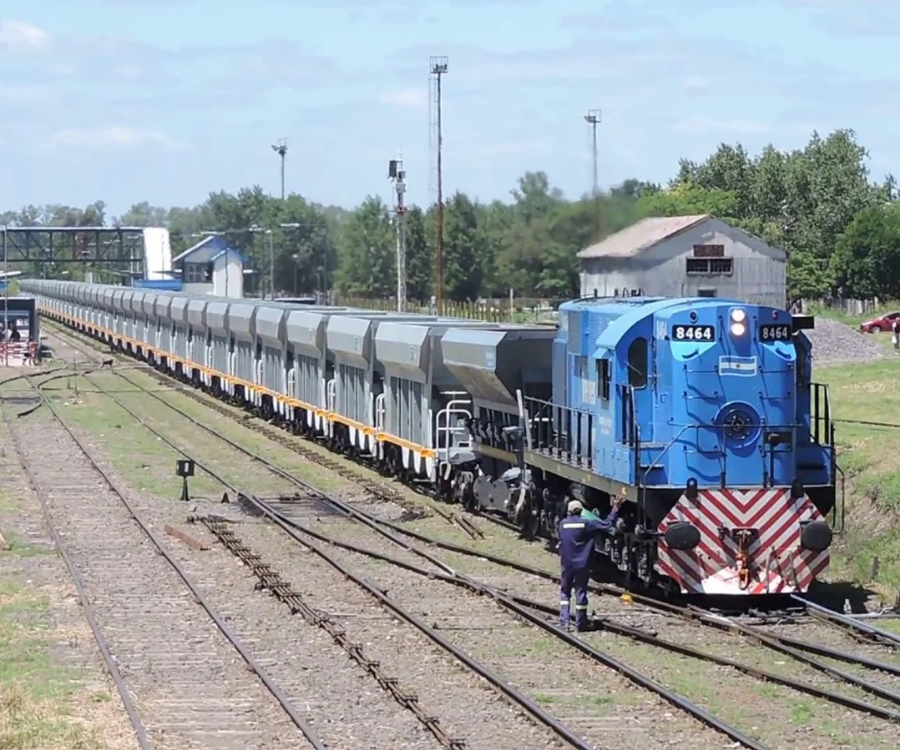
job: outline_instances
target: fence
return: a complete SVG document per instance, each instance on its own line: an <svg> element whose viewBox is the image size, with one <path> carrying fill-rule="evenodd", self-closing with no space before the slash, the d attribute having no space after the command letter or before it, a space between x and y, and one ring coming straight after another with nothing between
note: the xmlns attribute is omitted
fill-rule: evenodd
<svg viewBox="0 0 900 750"><path fill-rule="evenodd" d="M555 322L557 306L564 300L529 298L519 298L510 303L509 299L485 299L472 302L444 301L439 314L434 305L409 299L403 307L403 312L452 317L489 322L513 322L517 323L536 322ZM335 294L332 300L333 304L382 311L397 311L396 299L386 298L369 298L347 297Z"/></svg>

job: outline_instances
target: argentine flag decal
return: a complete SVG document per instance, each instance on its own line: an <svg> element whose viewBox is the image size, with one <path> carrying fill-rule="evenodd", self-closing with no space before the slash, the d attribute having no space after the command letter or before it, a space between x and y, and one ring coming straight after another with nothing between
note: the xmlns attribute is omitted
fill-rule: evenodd
<svg viewBox="0 0 900 750"><path fill-rule="evenodd" d="M718 368L720 375L727 375L748 377L757 375L758 370L757 357L720 356Z"/></svg>

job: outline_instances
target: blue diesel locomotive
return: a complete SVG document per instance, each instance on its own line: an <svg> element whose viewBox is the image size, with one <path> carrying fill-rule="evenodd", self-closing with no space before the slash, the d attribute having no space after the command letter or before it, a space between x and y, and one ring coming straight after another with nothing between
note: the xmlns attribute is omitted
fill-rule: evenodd
<svg viewBox="0 0 900 750"><path fill-rule="evenodd" d="M472 482L478 505L511 505L533 532L553 527L570 496L604 514L617 493L627 498L614 533L598 542L598 549L615 567L642 581L662 584L682 593L754 594L800 592L828 568L832 530L825 518L836 509L834 435L826 386L811 382L811 347L802 329L811 327L813 319L770 308L721 299L620 298L578 300L561 305L559 330L552 344L552 397L520 394L517 420L498 416L496 409L477 404L473 428L486 472Z"/></svg>

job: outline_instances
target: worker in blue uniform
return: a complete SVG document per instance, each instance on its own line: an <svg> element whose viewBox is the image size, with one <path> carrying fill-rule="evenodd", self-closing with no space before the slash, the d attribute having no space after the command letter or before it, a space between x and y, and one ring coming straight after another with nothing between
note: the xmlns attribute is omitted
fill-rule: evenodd
<svg viewBox="0 0 900 750"><path fill-rule="evenodd" d="M624 498L620 495L614 502L610 512L604 519L582 516L583 506L579 500L571 500L568 505L568 516L560 521L558 529L559 548L561 563L560 627L566 628L570 620L570 599L573 587L575 591L576 628L580 631L588 630L588 596L589 564L594 545L594 539L597 534L612 528Z"/></svg>

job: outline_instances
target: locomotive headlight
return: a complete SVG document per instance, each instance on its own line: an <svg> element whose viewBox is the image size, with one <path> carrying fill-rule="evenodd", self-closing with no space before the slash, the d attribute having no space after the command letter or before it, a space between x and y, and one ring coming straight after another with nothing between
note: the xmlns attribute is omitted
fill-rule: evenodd
<svg viewBox="0 0 900 750"><path fill-rule="evenodd" d="M744 309L736 308L731 311L731 320L734 322L732 323L741 324L746 320L746 313ZM732 327L732 331L734 332L734 327ZM741 335L740 333L735 335Z"/></svg>
<svg viewBox="0 0 900 750"><path fill-rule="evenodd" d="M732 335L736 337L742 337L746 332L746 327L743 323L739 322L731 323L730 330Z"/></svg>

